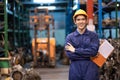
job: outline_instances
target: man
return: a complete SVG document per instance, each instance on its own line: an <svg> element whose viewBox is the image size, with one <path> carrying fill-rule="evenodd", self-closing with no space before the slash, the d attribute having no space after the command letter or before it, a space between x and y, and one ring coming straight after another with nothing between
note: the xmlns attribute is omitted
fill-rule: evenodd
<svg viewBox="0 0 120 80"><path fill-rule="evenodd" d="M77 29L73 32L69 34L66 38L65 48L66 54L70 60L71 62L69 72L69 80L99 80L98 66L94 63L92 62L90 58L97 55L98 50L99 46L99 40L98 35L94 32L87 30L87 19L88 15L87 14L84 10L80 9L78 10L77 10L73 16L73 20L75 24L77 27Z"/></svg>

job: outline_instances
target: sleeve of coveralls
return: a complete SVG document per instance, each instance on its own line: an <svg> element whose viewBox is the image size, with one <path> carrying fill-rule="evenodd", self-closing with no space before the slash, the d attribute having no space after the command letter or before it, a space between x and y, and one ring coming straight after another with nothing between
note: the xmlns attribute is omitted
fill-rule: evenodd
<svg viewBox="0 0 120 80"><path fill-rule="evenodd" d="M97 35L95 35L94 38L92 38L91 42L89 47L83 48L80 47L75 49L75 54L77 54L84 57L89 57L96 56L99 48L99 39Z"/></svg>
<svg viewBox="0 0 120 80"><path fill-rule="evenodd" d="M72 52L65 50L65 52L68 58L72 60L79 58L79 55L77 54L73 54ZM70 36L67 36L66 38L65 45L66 47L67 43L70 43L71 45Z"/></svg>

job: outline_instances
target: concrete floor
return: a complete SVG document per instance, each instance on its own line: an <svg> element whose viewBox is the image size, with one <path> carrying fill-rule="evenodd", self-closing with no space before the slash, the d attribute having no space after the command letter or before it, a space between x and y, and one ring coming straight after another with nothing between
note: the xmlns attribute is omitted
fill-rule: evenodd
<svg viewBox="0 0 120 80"><path fill-rule="evenodd" d="M39 72L40 75L42 80L68 80L68 74L69 66L67 65L58 65L54 68L38 68L34 69L38 72Z"/></svg>

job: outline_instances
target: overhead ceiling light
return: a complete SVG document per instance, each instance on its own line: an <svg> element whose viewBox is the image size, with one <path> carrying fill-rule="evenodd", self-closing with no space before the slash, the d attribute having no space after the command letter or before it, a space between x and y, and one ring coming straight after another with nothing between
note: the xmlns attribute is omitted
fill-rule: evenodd
<svg viewBox="0 0 120 80"><path fill-rule="evenodd" d="M78 2L78 0L74 0L74 3L77 4Z"/></svg>
<svg viewBox="0 0 120 80"><path fill-rule="evenodd" d="M79 7L76 5L75 5L73 6L73 10L75 10Z"/></svg>
<svg viewBox="0 0 120 80"><path fill-rule="evenodd" d="M36 8L41 9L47 8L49 10L55 10L57 8L54 6L40 6Z"/></svg>
<svg viewBox="0 0 120 80"><path fill-rule="evenodd" d="M43 0L45 1L41 0L35 0L32 2L39 3L52 3L56 1L54 0Z"/></svg>
<svg viewBox="0 0 120 80"><path fill-rule="evenodd" d="M118 4L117 5L118 8L120 5Z"/></svg>

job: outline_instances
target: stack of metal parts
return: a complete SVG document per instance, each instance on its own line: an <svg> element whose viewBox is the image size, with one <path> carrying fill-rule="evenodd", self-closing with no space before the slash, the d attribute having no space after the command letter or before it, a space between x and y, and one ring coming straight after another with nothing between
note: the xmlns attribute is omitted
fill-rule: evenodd
<svg viewBox="0 0 120 80"><path fill-rule="evenodd" d="M113 52L108 58L106 62L100 70L100 80L120 80L120 39L108 39L109 42L114 46L115 50Z"/></svg>
<svg viewBox="0 0 120 80"><path fill-rule="evenodd" d="M103 25L101 26L106 27L111 27L111 28L116 26L116 20L114 19L106 19L102 21L102 23ZM119 21L119 20L118 19L118 21ZM118 24L119 24L119 23L118 22Z"/></svg>
<svg viewBox="0 0 120 80"><path fill-rule="evenodd" d="M37 72L33 69L28 69L27 71L26 69L26 74L24 75L24 79L22 80L41 80L40 73Z"/></svg>
<svg viewBox="0 0 120 80"><path fill-rule="evenodd" d="M25 69L20 65L19 64L12 67L12 73L11 71L10 76L0 76L0 80L41 80L41 78L40 74L33 69L32 68L26 69Z"/></svg>

